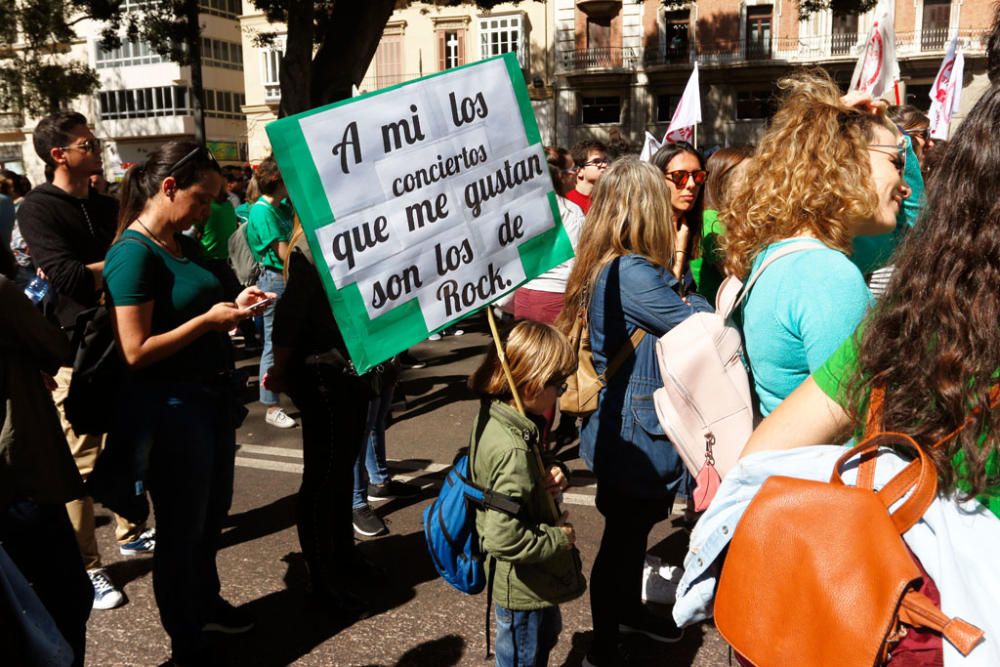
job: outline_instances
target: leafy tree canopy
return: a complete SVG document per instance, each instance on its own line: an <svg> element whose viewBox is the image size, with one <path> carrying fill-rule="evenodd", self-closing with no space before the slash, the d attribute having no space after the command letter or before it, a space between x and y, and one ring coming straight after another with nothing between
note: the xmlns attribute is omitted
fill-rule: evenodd
<svg viewBox="0 0 1000 667"><path fill-rule="evenodd" d="M1 0L0 5L0 108L4 111L27 111L35 116L49 113L68 105L74 98L92 93L99 84L97 73L85 63L68 62L65 56L71 42L75 37L74 25L83 18L74 3L63 0Z"/></svg>

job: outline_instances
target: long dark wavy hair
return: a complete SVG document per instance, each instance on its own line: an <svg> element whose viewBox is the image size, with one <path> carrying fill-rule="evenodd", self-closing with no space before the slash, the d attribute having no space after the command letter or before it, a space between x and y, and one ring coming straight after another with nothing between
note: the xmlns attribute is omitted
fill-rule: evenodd
<svg viewBox="0 0 1000 667"><path fill-rule="evenodd" d="M1000 479L987 475L986 460L1000 445L997 415L987 409L987 396L1000 368L1000 143L1000 85L994 84L981 98L956 131L927 190L927 205L895 257L895 269L886 300L877 306L865 324L859 349L859 375L847 386L852 415L860 422L871 386L885 385L884 428L911 435L934 459L943 491L957 488L970 498L998 484ZM934 450L929 447L959 427L976 407L981 408L971 427ZM957 473L952 460L961 451L967 464Z"/></svg>
<svg viewBox="0 0 1000 667"><path fill-rule="evenodd" d="M221 173L221 168L214 158L206 149L191 141L170 141L148 155L146 162L131 166L126 173L120 189L120 207L117 234L117 239L141 213L147 201L157 193L167 176L174 176L179 189L184 190L198 182L209 172Z"/></svg>
<svg viewBox="0 0 1000 667"><path fill-rule="evenodd" d="M684 218L689 227L688 248L688 260L698 257L701 244L703 202L705 195L705 187L702 185L690 211L684 213ZM672 159L680 154L687 153L695 157L698 161L700 170L705 168L705 160L701 153L690 143L682 141L664 143L659 150L651 157L650 162L665 175L667 167Z"/></svg>

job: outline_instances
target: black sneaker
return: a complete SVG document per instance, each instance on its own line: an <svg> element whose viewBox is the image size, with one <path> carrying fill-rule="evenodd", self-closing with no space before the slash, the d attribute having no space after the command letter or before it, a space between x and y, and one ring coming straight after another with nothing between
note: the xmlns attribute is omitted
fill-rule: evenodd
<svg viewBox="0 0 1000 667"><path fill-rule="evenodd" d="M402 368L415 369L421 369L427 367L427 362L417 358L407 350L397 356Z"/></svg>
<svg viewBox="0 0 1000 667"><path fill-rule="evenodd" d="M216 604L210 619L203 627L204 632L219 632L227 634L239 634L247 632L255 626L255 619L248 611L237 608L220 598Z"/></svg>
<svg viewBox="0 0 1000 667"><path fill-rule="evenodd" d="M384 522L374 511L369 505L366 505L352 510L353 528L359 534L368 537L372 537L388 533L388 528Z"/></svg>
<svg viewBox="0 0 1000 667"><path fill-rule="evenodd" d="M619 631L624 634L641 634L655 641L663 643L674 643L680 641L683 637L683 630L674 623L673 619L659 616L644 608L634 619L619 624Z"/></svg>
<svg viewBox="0 0 1000 667"><path fill-rule="evenodd" d="M411 498L417 496L423 491L419 485L391 480L383 484L379 485L372 484L368 486L367 497L368 501L375 502L397 498Z"/></svg>

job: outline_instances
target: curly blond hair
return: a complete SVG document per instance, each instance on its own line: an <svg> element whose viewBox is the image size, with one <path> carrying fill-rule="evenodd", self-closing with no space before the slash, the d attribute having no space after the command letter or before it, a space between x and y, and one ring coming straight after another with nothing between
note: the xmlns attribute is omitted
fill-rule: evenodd
<svg viewBox="0 0 1000 667"><path fill-rule="evenodd" d="M642 255L653 264L668 269L672 267L676 241L676 232L668 187L660 170L635 156L628 156L615 161L597 183L593 192L592 203L585 220L572 271L567 283L564 308L556 325L566 333L571 329L580 307L587 308L586 298L601 269L615 258L629 254Z"/></svg>
<svg viewBox="0 0 1000 667"><path fill-rule="evenodd" d="M751 159L760 167L753 176L744 180L720 213L720 220L727 230L722 242L727 273L742 277L747 275L756 256L771 243L807 233L834 249L850 254L853 237L851 231L857 224L875 217L878 205L867 148L874 138L877 126L896 131L884 116L844 107L840 100L842 92L823 69L799 71L777 83L783 93L779 108Z"/></svg>

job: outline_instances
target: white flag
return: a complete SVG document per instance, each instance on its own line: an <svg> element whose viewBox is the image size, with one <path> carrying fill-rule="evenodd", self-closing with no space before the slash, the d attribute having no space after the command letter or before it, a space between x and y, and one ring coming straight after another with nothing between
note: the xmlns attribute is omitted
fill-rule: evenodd
<svg viewBox="0 0 1000 667"><path fill-rule="evenodd" d="M640 155L640 160L645 161L650 161L653 155L658 151L662 144L662 143L647 131L645 133L645 137Z"/></svg>
<svg viewBox="0 0 1000 667"><path fill-rule="evenodd" d="M850 90L867 93L877 99L892 90L900 78L898 62L895 51L894 18L894 0L881 0L876 9L875 19L866 41L864 49L856 65L852 78Z"/></svg>
<svg viewBox="0 0 1000 667"><path fill-rule="evenodd" d="M689 143L693 141L695 125L702 122L699 83L698 67L696 62L694 68L685 88L671 121L664 136L664 142L685 141Z"/></svg>
<svg viewBox="0 0 1000 667"><path fill-rule="evenodd" d="M951 40L946 54L930 92L931 105L929 111L931 138L936 139L948 139L951 116L959 110L964 72L964 55L961 51L957 52L957 36Z"/></svg>

